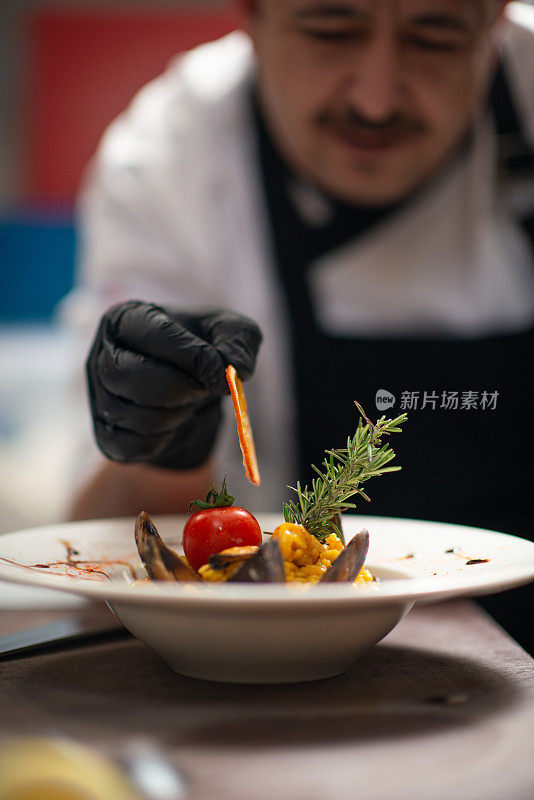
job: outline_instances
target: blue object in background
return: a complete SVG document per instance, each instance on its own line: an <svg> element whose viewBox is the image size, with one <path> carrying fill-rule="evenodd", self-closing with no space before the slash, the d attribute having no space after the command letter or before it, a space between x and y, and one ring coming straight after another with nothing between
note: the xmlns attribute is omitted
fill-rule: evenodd
<svg viewBox="0 0 534 800"><path fill-rule="evenodd" d="M58 302L68 293L73 284L76 236L71 212L48 210L44 212L26 211L4 215L0 218L0 319L1 323L40 321L44 322L50 319Z"/></svg>

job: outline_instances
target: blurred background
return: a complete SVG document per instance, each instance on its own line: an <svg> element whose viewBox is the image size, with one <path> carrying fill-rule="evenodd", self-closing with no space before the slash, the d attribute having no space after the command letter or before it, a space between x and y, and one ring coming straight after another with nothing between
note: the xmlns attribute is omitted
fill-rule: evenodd
<svg viewBox="0 0 534 800"><path fill-rule="evenodd" d="M126 105L139 88L162 71L172 56L197 44L218 37L239 25L231 0L16 0L0 3L0 523L0 532L62 520L72 485L72 441L75 421L70 419L73 365L83 363L84 357L57 324L57 305L72 286L76 260L75 199L83 171L105 127Z"/></svg>
<svg viewBox="0 0 534 800"><path fill-rule="evenodd" d="M0 3L0 431L0 532L62 520L71 488L73 422L69 415L73 362L81 356L57 324L57 305L72 287L76 256L75 199L83 171L105 127L126 105L139 88L162 71L172 56L197 44L217 37L238 26L235 10L227 0L106 0L61 0L52 3L41 0L20 0Z"/></svg>

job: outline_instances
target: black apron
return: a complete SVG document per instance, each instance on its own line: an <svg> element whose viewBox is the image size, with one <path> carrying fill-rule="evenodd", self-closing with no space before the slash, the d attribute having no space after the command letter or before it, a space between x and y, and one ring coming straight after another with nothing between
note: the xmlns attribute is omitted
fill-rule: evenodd
<svg viewBox="0 0 534 800"><path fill-rule="evenodd" d="M296 397L299 479L308 484L313 476L310 464L321 464L326 448L343 447L348 435L354 431L358 416L352 401L357 399L372 419L382 415L376 404L377 392L384 389L396 399L387 417L406 410L409 416L402 435L390 438L402 471L370 482L365 487L373 502L358 502L359 513L425 519L484 527L534 539L534 526L529 493L534 452L534 436L529 418L534 327L515 334L473 338L357 338L330 335L318 325L306 278L308 267L316 259L365 231L399 208L364 209L331 200L332 220L318 227L306 223L297 209L289 188L296 179L279 155L254 104L263 183L280 283L290 310L290 328ZM484 603L499 621L526 647L532 648L532 587L485 598ZM509 109L496 128L500 133L504 125L511 142ZM493 92L503 91L500 72Z"/></svg>

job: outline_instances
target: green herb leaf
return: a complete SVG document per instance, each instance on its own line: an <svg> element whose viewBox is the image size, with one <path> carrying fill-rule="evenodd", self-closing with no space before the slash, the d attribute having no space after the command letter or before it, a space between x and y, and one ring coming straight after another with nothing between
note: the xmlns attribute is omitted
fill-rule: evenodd
<svg viewBox="0 0 534 800"><path fill-rule="evenodd" d="M387 419L383 415L374 425L368 418L359 403L354 402L361 416L359 420L354 437L347 438L347 446L343 449L325 451L325 458L322 464L322 470L312 464L312 468L317 475L312 481L312 488L304 487L298 481L297 488L288 487L297 494L298 502L290 501L283 505L284 521L301 524L313 535L323 542L332 532L340 536L341 529L336 522L336 516L340 511L357 507L348 500L357 494L369 501L369 497L359 485L372 477L400 470L400 466L386 466L396 455L389 445L381 442L383 436L401 432L401 425L407 420L407 415L403 414L394 419Z"/></svg>
<svg viewBox="0 0 534 800"><path fill-rule="evenodd" d="M204 501L192 501L189 506L189 514L196 508L196 510L205 510L215 508L219 508L232 506L235 498L228 494L226 483L226 473L219 493L212 482Z"/></svg>

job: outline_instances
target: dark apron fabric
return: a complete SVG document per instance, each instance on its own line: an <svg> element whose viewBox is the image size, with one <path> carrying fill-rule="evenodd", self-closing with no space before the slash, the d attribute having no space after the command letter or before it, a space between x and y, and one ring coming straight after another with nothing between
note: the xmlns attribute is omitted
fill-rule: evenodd
<svg viewBox="0 0 534 800"><path fill-rule="evenodd" d="M274 254L290 314L293 363L297 405L299 479L308 484L313 476L310 464L321 464L325 449L344 446L347 436L353 432L359 416L352 402L357 399L372 420L384 414L375 404L377 391L385 390L396 398L394 406L385 412L392 417L406 409L409 417L402 435L390 439L403 471L368 482L366 489L373 502L358 502L359 513L435 520L484 527L534 539L533 515L529 504L534 439L528 413L532 409L531 382L534 328L513 334L475 338L357 338L331 335L320 328L307 284L307 272L312 261L368 230L396 209L362 209L332 201L332 220L324 226L311 226L302 219L287 189L294 177L276 151L256 106L255 110L263 183L272 232ZM524 646L532 648L532 590L527 588L486 599L486 606ZM458 400L456 409L451 401L446 398L456 391Z"/></svg>

